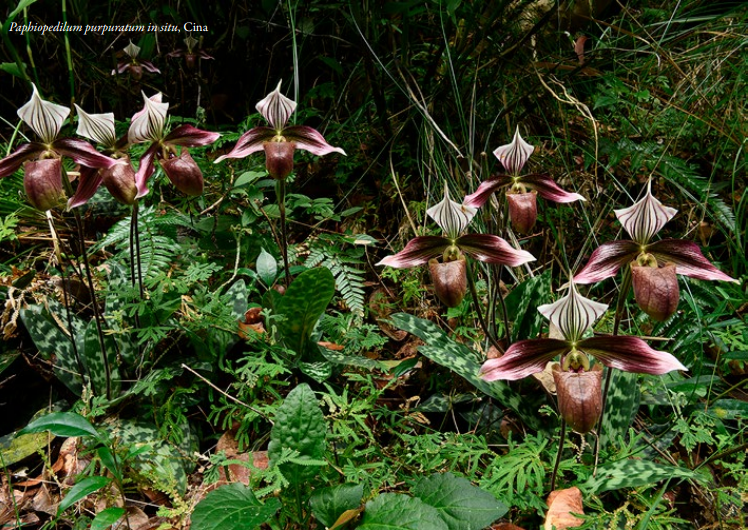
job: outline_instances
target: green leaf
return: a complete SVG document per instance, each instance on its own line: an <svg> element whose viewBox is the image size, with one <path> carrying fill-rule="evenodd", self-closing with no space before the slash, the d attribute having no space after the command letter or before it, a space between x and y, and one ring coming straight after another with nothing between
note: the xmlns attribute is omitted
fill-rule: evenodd
<svg viewBox="0 0 748 530"><path fill-rule="evenodd" d="M416 498L405 495L385 492L366 504L361 524L358 526L358 530L450 530L435 508Z"/></svg>
<svg viewBox="0 0 748 530"><path fill-rule="evenodd" d="M313 513L317 520L326 527L332 527L333 525L344 512L358 508L361 502L363 495L363 485L342 484L337 486L324 488L314 491L310 498L310 505Z"/></svg>
<svg viewBox="0 0 748 530"><path fill-rule="evenodd" d="M90 494L108 485L111 481L111 479L107 477L94 476L90 477L87 477L74 485L67 493L60 503L57 512L58 515L62 513L76 502L83 499Z"/></svg>
<svg viewBox="0 0 748 530"><path fill-rule="evenodd" d="M6 63L0 63L0 71L4 71L9 74L22 79L26 79L22 71L16 63L10 63L4 62Z"/></svg>
<svg viewBox="0 0 748 530"><path fill-rule="evenodd" d="M19 0L18 4L14 10L10 13L5 24L9 24L23 9L25 9L37 1L38 0ZM3 28L6 33L8 30L7 28Z"/></svg>
<svg viewBox="0 0 748 530"><path fill-rule="evenodd" d="M211 492L201 501L196 506L191 517L191 530L250 530L258 528L272 517L281 507L280 500L274 497L270 498L263 504L256 498L251 489L239 483L222 486Z"/></svg>
<svg viewBox="0 0 748 530"><path fill-rule="evenodd" d="M738 420L748 418L748 402L735 399L721 399L714 402L714 404L709 408L708 413L722 420Z"/></svg>
<svg viewBox="0 0 748 530"><path fill-rule="evenodd" d="M105 509L97 514L91 523L90 530L104 530L116 523L125 513L125 508L111 507L106 509Z"/></svg>
<svg viewBox="0 0 748 530"><path fill-rule="evenodd" d="M465 478L457 477L450 473L435 474L420 480L413 489L413 494L427 504L437 509L441 517L446 523L449 530L480 530L486 527L504 515L509 510L506 506L495 498L492 494L472 484Z"/></svg>
<svg viewBox="0 0 748 530"><path fill-rule="evenodd" d="M450 369L467 380L484 393L498 400L501 404L510 408L519 414L524 422L533 429L539 431L549 427L541 422L536 410L529 406L527 400L515 392L505 383L498 381L489 383L479 377L480 365L478 355L467 347L450 339L443 331L430 321L402 313L398 313L390 316L392 322L394 326L409 332L421 338L427 345L419 347L419 352L441 365Z"/></svg>
<svg viewBox="0 0 748 530"><path fill-rule="evenodd" d="M537 336L543 323L542 315L537 311L538 306L551 302L551 273L549 269L542 274L524 281L515 288L506 296L505 301L510 321L515 318L511 329L511 338L512 342L525 338L531 338Z"/></svg>
<svg viewBox="0 0 748 530"><path fill-rule="evenodd" d="M101 396L106 395L107 384L106 383L107 375L95 320L91 320L86 327L84 333L78 337L78 351L82 353L81 359L90 378L95 394ZM111 395L116 396L119 392L121 378L119 374L117 359L117 346L112 335L107 335L104 339L104 344L109 361L110 375Z"/></svg>
<svg viewBox="0 0 748 530"><path fill-rule="evenodd" d="M639 379L637 374L617 370L613 370L610 388L605 405L605 411L599 441L601 448L606 448L611 443L625 437L639 409L640 403L640 396Z"/></svg>
<svg viewBox="0 0 748 530"><path fill-rule="evenodd" d="M312 332L317 322L327 307L335 292L335 282L332 274L327 268L316 268L304 272L295 278L282 297L274 299L274 309L276 313L285 317L278 325L279 334L286 347L305 358L305 353L317 353L314 343L309 345Z"/></svg>
<svg viewBox="0 0 748 530"><path fill-rule="evenodd" d="M296 451L299 459L320 460L324 457L326 428L324 417L314 394L310 387L305 383L298 386L291 391L277 411L268 447L268 456L271 464L279 458L284 448ZM311 466L301 466L293 464L283 464L280 469L290 482L298 482L316 475L319 471Z"/></svg>
<svg viewBox="0 0 748 530"><path fill-rule="evenodd" d="M67 437L92 436L99 439L99 432L82 416L76 413L68 412L55 412L41 417L29 423L19 434L35 433L45 431L49 431L56 436Z"/></svg>
<svg viewBox="0 0 748 530"><path fill-rule="evenodd" d="M274 282L277 275L277 262L274 257L262 248L260 253L256 261L257 274L266 286L271 286Z"/></svg>
<svg viewBox="0 0 748 530"><path fill-rule="evenodd" d="M231 315L238 320L244 318L248 304L246 282L242 279L238 279L231 286L221 298L224 301L228 304L230 303L232 308Z"/></svg>
<svg viewBox="0 0 748 530"><path fill-rule="evenodd" d="M684 468L657 463L647 460L622 460L598 467L597 475L580 486L586 495L598 494L603 492L625 488L634 488L649 485L653 485L659 481L671 478L692 479L704 482L705 477L694 471Z"/></svg>

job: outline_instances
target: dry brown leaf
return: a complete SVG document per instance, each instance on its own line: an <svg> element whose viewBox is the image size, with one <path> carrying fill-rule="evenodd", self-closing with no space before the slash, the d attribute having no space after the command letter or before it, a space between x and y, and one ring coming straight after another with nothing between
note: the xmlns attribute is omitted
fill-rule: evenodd
<svg viewBox="0 0 748 530"><path fill-rule="evenodd" d="M552 530L554 526L558 530L564 530L568 528L579 527L584 521L571 513L584 514L581 491L576 487L566 489L560 490L555 490L550 493L547 502L549 506L544 525L544 530Z"/></svg>
<svg viewBox="0 0 748 530"><path fill-rule="evenodd" d="M519 527L511 523L499 523L490 527L489 526L490 530L525 530L521 527Z"/></svg>
<svg viewBox="0 0 748 530"><path fill-rule="evenodd" d="M556 394L556 385L552 373L551 366L555 363L552 361L547 363L543 371L541 372L532 374L533 377L538 380L545 389L551 394Z"/></svg>

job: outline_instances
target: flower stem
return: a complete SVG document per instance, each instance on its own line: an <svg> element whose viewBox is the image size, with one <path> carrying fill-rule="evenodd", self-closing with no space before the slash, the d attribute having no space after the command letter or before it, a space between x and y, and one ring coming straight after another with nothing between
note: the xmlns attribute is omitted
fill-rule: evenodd
<svg viewBox="0 0 748 530"><path fill-rule="evenodd" d="M480 305L476 287L475 284L472 268L468 260L466 259L467 276L473 302L478 318L481 327L489 341L500 353L504 353L504 348L499 343L487 327L483 315Z"/></svg>
<svg viewBox="0 0 748 530"><path fill-rule="evenodd" d="M555 485L559 466L562 455L563 448L565 444L566 426L565 420L561 417L561 430L558 449L551 478L551 491L555 491Z"/></svg>
<svg viewBox="0 0 748 530"><path fill-rule="evenodd" d="M279 208L281 231L281 251L284 265L285 281L286 287L290 286L290 276L287 252L288 243L287 242L286 221L285 198L286 193L285 180L278 180L276 183L276 191Z"/></svg>

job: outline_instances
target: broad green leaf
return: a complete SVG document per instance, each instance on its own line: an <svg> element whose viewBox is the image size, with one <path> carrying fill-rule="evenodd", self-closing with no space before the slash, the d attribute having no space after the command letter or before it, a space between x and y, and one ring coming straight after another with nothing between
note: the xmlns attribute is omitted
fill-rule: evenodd
<svg viewBox="0 0 748 530"><path fill-rule="evenodd" d="M308 270L296 277L288 288L283 296L274 298L274 311L285 318L278 322L278 333L285 346L300 355L306 360L306 354L316 354L318 350L310 342L312 331L334 295L335 289L335 282L332 274L327 268L322 267Z"/></svg>
<svg viewBox="0 0 748 530"><path fill-rule="evenodd" d="M256 261L257 274L266 286L271 286L274 282L277 275L277 262L274 257L262 248L260 253Z"/></svg>
<svg viewBox="0 0 748 530"><path fill-rule="evenodd" d="M63 513L64 511L75 503L81 500L90 494L108 485L111 481L109 477L91 476L92 477L87 477L74 485L66 494L58 506L57 514Z"/></svg>
<svg viewBox="0 0 748 530"><path fill-rule="evenodd" d="M363 496L363 485L342 484L338 486L319 489L314 491L310 498L310 505L315 518L326 527L332 527L341 515L348 510L353 510L359 507Z"/></svg>
<svg viewBox="0 0 748 530"><path fill-rule="evenodd" d="M653 485L662 480L671 478L690 479L702 481L706 478L695 471L675 466L662 464L647 460L630 460L622 460L598 467L596 476L589 479L579 487L588 495L598 494L603 492L625 488L634 488L644 486Z"/></svg>
<svg viewBox="0 0 748 530"><path fill-rule="evenodd" d="M211 492L201 501L196 506L191 516L191 530L252 530L258 528L272 517L281 507L280 500L272 496L263 504L256 498L251 489L240 483L235 483L222 486Z"/></svg>
<svg viewBox="0 0 748 530"><path fill-rule="evenodd" d="M519 414L524 422L533 429L539 431L551 427L542 423L536 411L529 405L527 400L515 392L505 383L498 381L489 383L479 377L480 364L478 355L464 345L456 342L449 338L443 331L430 321L403 313L399 313L389 316L394 326L409 332L421 338L427 345L419 347L419 352L441 365L450 369L467 380L484 393L498 400L501 404L510 408Z"/></svg>
<svg viewBox="0 0 748 530"><path fill-rule="evenodd" d="M298 452L300 459L322 460L324 455L326 428L324 417L314 394L310 387L305 383L296 387L289 393L281 406L277 410L268 448L268 456L272 465L279 458L284 447ZM319 472L314 467L289 464L283 464L281 470L289 481L298 482L309 478Z"/></svg>
<svg viewBox="0 0 748 530"><path fill-rule="evenodd" d="M45 431L49 431L56 436L67 437L92 436L98 438L100 433L82 416L76 413L68 412L56 412L48 414L30 422L19 434L35 433Z"/></svg>
<svg viewBox="0 0 748 530"><path fill-rule="evenodd" d="M341 365L352 366L369 370L378 370L387 371L388 369L385 363L374 359L370 359L359 355L346 355L345 353L320 346L319 350L323 357L332 363Z"/></svg>
<svg viewBox="0 0 748 530"><path fill-rule="evenodd" d="M710 407L708 413L722 420L738 420L748 418L748 402L735 399L719 399Z"/></svg>
<svg viewBox="0 0 748 530"><path fill-rule="evenodd" d="M419 499L405 495L392 493L383 493L366 504L363 517L357 530L449 530L449 528L436 509Z"/></svg>
<svg viewBox="0 0 748 530"><path fill-rule="evenodd" d="M247 310L248 301L247 298L247 290L245 281L243 279L239 279L232 284L231 286L221 298L223 300L228 304L230 303L232 308L232 316L238 319L243 318Z"/></svg>
<svg viewBox="0 0 748 530"><path fill-rule="evenodd" d="M0 374L6 369L20 356L20 352L2 352L0 355Z"/></svg>
<svg viewBox="0 0 748 530"><path fill-rule="evenodd" d="M427 504L437 509L441 517L447 524L449 530L480 530L488 526L506 513L509 509L490 493L472 484L465 478L457 477L450 473L435 474L420 480L413 489L413 494Z"/></svg>
<svg viewBox="0 0 748 530"><path fill-rule="evenodd" d="M90 377L93 388L96 395L103 396L107 394L107 386L106 382L107 376L101 344L99 340L98 331L95 320L91 320L86 327L84 333L78 337L78 350L81 354L81 359ZM112 335L107 335L104 339L104 345L109 361L111 397L118 395L121 384L121 378L119 374L117 359L117 346Z"/></svg>
<svg viewBox="0 0 748 530"><path fill-rule="evenodd" d="M610 387L606 401L599 443L602 448L606 448L610 444L622 438L624 439L639 409L640 399L639 378L636 374L613 369Z"/></svg>
<svg viewBox="0 0 748 530"><path fill-rule="evenodd" d="M3 62L5 63L0 63L0 71L4 71L9 74L22 79L26 79L22 71L19 67L17 63Z"/></svg>
<svg viewBox="0 0 748 530"><path fill-rule="evenodd" d="M0 437L0 466L9 466L18 462L46 448L49 442L50 436L45 432L21 434L10 433L4 436Z"/></svg>
<svg viewBox="0 0 748 530"><path fill-rule="evenodd" d="M14 10L9 14L5 24L9 24L23 9L25 9L37 1L38 0L19 0L18 4ZM2 28L7 32L9 30L6 28Z"/></svg>
<svg viewBox="0 0 748 530"><path fill-rule="evenodd" d="M105 509L97 514L91 523L90 530L105 530L118 521L125 513L125 508L111 507L106 509Z"/></svg>
<svg viewBox="0 0 748 530"><path fill-rule="evenodd" d="M536 310L539 306L551 302L551 273L549 269L542 274L524 281L512 290L505 298L505 302L511 327L511 338L512 342L522 339L532 338L537 336L544 321L543 316Z"/></svg>

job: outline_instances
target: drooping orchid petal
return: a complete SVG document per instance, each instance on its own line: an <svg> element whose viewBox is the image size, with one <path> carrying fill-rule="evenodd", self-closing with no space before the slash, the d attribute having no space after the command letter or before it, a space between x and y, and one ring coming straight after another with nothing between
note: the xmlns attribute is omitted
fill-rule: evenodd
<svg viewBox="0 0 748 530"><path fill-rule="evenodd" d="M155 142L141 157L139 162L139 166L135 176L135 180L137 189L137 193L136 198L140 198L148 194L149 190L147 183L148 179L152 176L155 170L155 157L159 147Z"/></svg>
<svg viewBox="0 0 748 530"><path fill-rule="evenodd" d="M579 342L578 349L597 358L606 366L630 372L660 375L676 370L687 371L687 368L672 355L666 352L652 349L640 337L626 336L610 336L591 337Z"/></svg>
<svg viewBox="0 0 748 530"><path fill-rule="evenodd" d="M497 236L490 234L466 234L456 239L455 244L460 250L483 262L500 265L506 265L512 267L516 267L535 260L536 258L530 253L526 251L516 249L503 239Z"/></svg>
<svg viewBox="0 0 748 530"><path fill-rule="evenodd" d="M322 134L312 127L298 125L285 128L282 131L282 135L286 142L295 142L297 149L305 150L317 156L321 156L336 152L345 156L346 152L342 148L333 146L327 143Z"/></svg>
<svg viewBox="0 0 748 530"><path fill-rule="evenodd" d="M563 189L547 174L531 174L520 177L521 183L531 189L537 191L540 196L546 200L558 203L567 203L580 200L587 201L584 197L577 193L568 192Z"/></svg>
<svg viewBox="0 0 748 530"><path fill-rule="evenodd" d="M714 280L738 283L738 281L718 269L705 258L697 245L691 241L671 239L665 239L647 245L647 252L651 253L659 262L672 263L676 265L676 273L702 280Z"/></svg>
<svg viewBox="0 0 748 530"><path fill-rule="evenodd" d="M650 242L653 236L657 234L668 221L677 213L676 209L664 206L661 202L654 197L651 192L651 179L647 186L647 192L643 198L630 207L615 211L617 218L631 238L636 242L645 245Z"/></svg>
<svg viewBox="0 0 748 530"><path fill-rule="evenodd" d="M296 102L280 93L282 82L281 80L274 91L269 94L259 102L257 103L256 108L261 115L265 118L278 135L283 135L283 131L297 106Z"/></svg>
<svg viewBox="0 0 748 530"><path fill-rule="evenodd" d="M164 143L169 144L177 145L185 147L196 147L208 145L214 142L220 137L220 133L213 132L202 130L188 124L184 124L176 128L167 135L164 139Z"/></svg>
<svg viewBox="0 0 748 530"><path fill-rule="evenodd" d="M493 153L499 160L510 175L517 176L521 171L527 161L534 151L535 148L524 140L521 136L517 126L512 142L508 144L498 147Z"/></svg>
<svg viewBox="0 0 748 530"><path fill-rule="evenodd" d="M90 114L86 113L81 107L75 104L78 120L77 134L98 143L107 148L113 148L117 141L115 130L114 113Z"/></svg>
<svg viewBox="0 0 748 530"><path fill-rule="evenodd" d="M459 236L469 224L477 212L476 208L464 205L450 199L448 187L445 183L443 200L430 208L426 211L427 215L433 219L445 233L446 237L453 240Z"/></svg>
<svg viewBox="0 0 748 530"><path fill-rule="evenodd" d="M587 284L594 283L615 275L622 266L634 260L641 251L641 246L632 241L626 240L618 240L604 243L594 251L589 260L582 270L574 276L574 282L581 284Z"/></svg>
<svg viewBox="0 0 748 530"><path fill-rule="evenodd" d="M112 158L105 156L88 143L84 141L72 138L62 138L54 141L51 145L52 149L59 154L71 158L77 163L88 167L97 168L106 168L110 167L116 163Z"/></svg>
<svg viewBox="0 0 748 530"><path fill-rule="evenodd" d="M128 131L128 139L130 143L134 144L138 143L159 141L163 139L163 135L169 104L162 102L162 95L160 92L149 98L143 92L144 108L133 116L130 127Z"/></svg>
<svg viewBox="0 0 748 530"><path fill-rule="evenodd" d="M70 113L70 109L64 106L52 103L41 98L35 85L32 83L33 92L30 100L17 111L18 116L37 134L44 144L51 144L57 136L65 120Z"/></svg>
<svg viewBox="0 0 748 530"><path fill-rule="evenodd" d="M217 158L213 163L218 163L228 158L234 159L243 158L255 152L262 151L264 143L272 140L276 135L276 131L269 127L255 127L242 135L230 152Z"/></svg>
<svg viewBox="0 0 748 530"><path fill-rule="evenodd" d="M505 175L498 175L500 176L493 177L481 183L475 192L465 197L464 204L473 207L479 208L485 205L488 201L493 193L506 186L509 186L513 181L512 177Z"/></svg>
<svg viewBox="0 0 748 530"><path fill-rule="evenodd" d="M94 195L102 183L102 173L96 168L81 167L76 190L73 196L68 201L67 206L69 210L86 204Z"/></svg>
<svg viewBox="0 0 748 530"><path fill-rule="evenodd" d="M577 290L573 280L570 280L567 294L552 304L546 304L538 307L538 311L560 330L564 337L572 343L578 342L586 331L591 328L595 321L604 314L608 307L606 304L596 302L581 295Z"/></svg>
<svg viewBox="0 0 748 530"><path fill-rule="evenodd" d="M515 342L500 358L487 360L481 367L479 376L487 381L506 380L518 380L543 370L548 362L559 355L564 355L572 349L566 340L552 339L532 339Z"/></svg>
<svg viewBox="0 0 748 530"><path fill-rule="evenodd" d="M20 146L12 153L8 156L0 160L0 178L8 176L12 174L26 161L36 157L45 151L46 151L46 147L38 142L31 142Z"/></svg>
<svg viewBox="0 0 748 530"><path fill-rule="evenodd" d="M376 263L377 266L389 266L395 268L408 268L413 267L427 263L429 259L440 255L451 245L451 241L445 237L437 236L418 236L409 241L403 250L394 255L388 256Z"/></svg>

